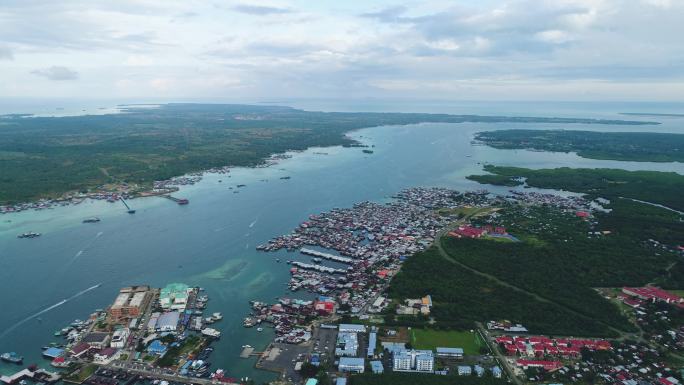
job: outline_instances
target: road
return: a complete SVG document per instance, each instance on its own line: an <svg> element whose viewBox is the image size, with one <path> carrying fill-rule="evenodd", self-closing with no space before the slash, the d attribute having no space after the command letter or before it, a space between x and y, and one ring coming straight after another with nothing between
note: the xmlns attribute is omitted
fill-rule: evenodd
<svg viewBox="0 0 684 385"><path fill-rule="evenodd" d="M115 362L111 364L101 366L101 367L112 370L124 370L130 373L165 380L172 382L201 385L215 385L219 384L226 385L241 385L238 383L223 382L216 380L205 378L200 378L183 376L169 370L154 368L149 368L142 364L134 364L118 362Z"/></svg>
<svg viewBox="0 0 684 385"><path fill-rule="evenodd" d="M522 381L515 374L513 368L511 368L505 356L499 351L494 343L491 339L488 332L480 322L476 322L480 335L484 339L488 346L492 354L494 354L501 365L506 372L509 378L517 385L522 385Z"/></svg>

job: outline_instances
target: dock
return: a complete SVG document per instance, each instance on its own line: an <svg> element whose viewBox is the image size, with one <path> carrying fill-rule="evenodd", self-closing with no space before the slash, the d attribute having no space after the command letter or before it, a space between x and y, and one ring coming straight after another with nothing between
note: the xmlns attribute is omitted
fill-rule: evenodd
<svg viewBox="0 0 684 385"><path fill-rule="evenodd" d="M189 200L184 198L177 198L170 195L161 195L161 196L174 202L178 204L179 205L185 205L189 204Z"/></svg>
<svg viewBox="0 0 684 385"><path fill-rule="evenodd" d="M338 256L328 253L321 252L307 248L303 248L299 251L303 254L321 258L341 263L349 264L353 264L354 260L350 258Z"/></svg>
<svg viewBox="0 0 684 385"><path fill-rule="evenodd" d="M245 346L240 354L240 358L248 358L252 356L262 357L263 356L265 352L255 352L255 348L250 346Z"/></svg>
<svg viewBox="0 0 684 385"><path fill-rule="evenodd" d="M302 269L320 271L318 272L333 274L346 274L348 270L339 269L318 265L304 263L296 261L292 261L291 264L292 265Z"/></svg>
<svg viewBox="0 0 684 385"><path fill-rule="evenodd" d="M209 378L201 378L185 376L176 373L172 373L165 371L162 369L148 367L140 364L124 364L115 362L107 365L100 365L98 366L113 370L122 369L127 371L127 372L156 379L165 380L173 383L177 383L193 385L214 385L218 384L227 385L240 385L239 383L225 382L220 382L217 380Z"/></svg>
<svg viewBox="0 0 684 385"><path fill-rule="evenodd" d="M136 210L131 208L123 198L124 197L119 197L119 198L124 205L127 209L129 214L133 214L137 211Z"/></svg>
<svg viewBox="0 0 684 385"><path fill-rule="evenodd" d="M43 369L39 369L35 371L32 371L28 369L24 369L14 374L9 376L0 376L0 383L8 384L12 384L17 383L27 378L37 382L41 382L50 384L59 381L61 378L58 373L49 372Z"/></svg>

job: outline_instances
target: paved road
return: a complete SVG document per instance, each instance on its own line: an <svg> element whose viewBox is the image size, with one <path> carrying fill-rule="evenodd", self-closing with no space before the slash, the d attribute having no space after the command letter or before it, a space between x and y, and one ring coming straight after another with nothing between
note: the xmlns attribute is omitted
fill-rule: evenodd
<svg viewBox="0 0 684 385"><path fill-rule="evenodd" d="M506 358L496 347L494 343L491 339L488 333L484 327L480 322L476 322L479 331L481 335L487 344L492 354L494 354L507 374L510 379L517 385L522 385L522 381L515 374L513 368L511 368Z"/></svg>
<svg viewBox="0 0 684 385"><path fill-rule="evenodd" d="M131 364L115 362L111 364L102 366L107 369L114 370L124 370L128 372L144 376L180 383L203 385L214 385L218 384L227 385L241 385L238 383L233 383L223 382L206 378L199 378L183 376L167 370L147 367L141 364Z"/></svg>

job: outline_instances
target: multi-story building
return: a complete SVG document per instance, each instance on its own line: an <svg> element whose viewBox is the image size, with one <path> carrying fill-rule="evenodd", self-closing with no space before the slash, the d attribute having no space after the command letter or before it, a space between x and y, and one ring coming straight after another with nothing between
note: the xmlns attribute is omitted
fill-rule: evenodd
<svg viewBox="0 0 684 385"><path fill-rule="evenodd" d="M393 359L393 371L418 372L423 372L430 373L434 371L434 356L432 351L428 350L399 350L394 352Z"/></svg>
<svg viewBox="0 0 684 385"><path fill-rule="evenodd" d="M149 301L151 294L149 286L130 286L121 289L109 311L110 316L116 321L135 318L139 316Z"/></svg>
<svg viewBox="0 0 684 385"><path fill-rule="evenodd" d="M127 328L123 328L114 332L111 339L110 346L113 348L120 348L118 349L124 348L127 341L130 335L130 330Z"/></svg>

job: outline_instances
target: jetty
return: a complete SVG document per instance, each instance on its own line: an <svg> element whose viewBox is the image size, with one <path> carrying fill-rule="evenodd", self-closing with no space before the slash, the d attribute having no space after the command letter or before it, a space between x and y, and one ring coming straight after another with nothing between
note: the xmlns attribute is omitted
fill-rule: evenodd
<svg viewBox="0 0 684 385"><path fill-rule="evenodd" d="M353 264L354 260L350 258L338 256L329 253L321 252L307 248L303 248L299 251L303 254L321 258L341 263L349 264Z"/></svg>
<svg viewBox="0 0 684 385"><path fill-rule="evenodd" d="M29 379L36 382L40 382L50 384L58 382L61 378L58 373L49 372L43 369L38 369L34 371L28 369L24 369L14 374L9 376L0 376L0 383L5 384L13 384L18 383L26 379Z"/></svg>
<svg viewBox="0 0 684 385"><path fill-rule="evenodd" d="M296 261L292 261L291 264L292 265L302 269L309 270L313 270L325 273L334 274L346 274L347 272L346 270L333 268L324 266L304 263Z"/></svg>
<svg viewBox="0 0 684 385"><path fill-rule="evenodd" d="M184 198L177 198L170 195L160 195L163 197L177 203L179 205L185 205L189 204L189 200Z"/></svg>
<svg viewBox="0 0 684 385"><path fill-rule="evenodd" d="M119 198L124 205L127 209L129 214L135 214L136 210L131 208L123 198L124 197L119 197Z"/></svg>

